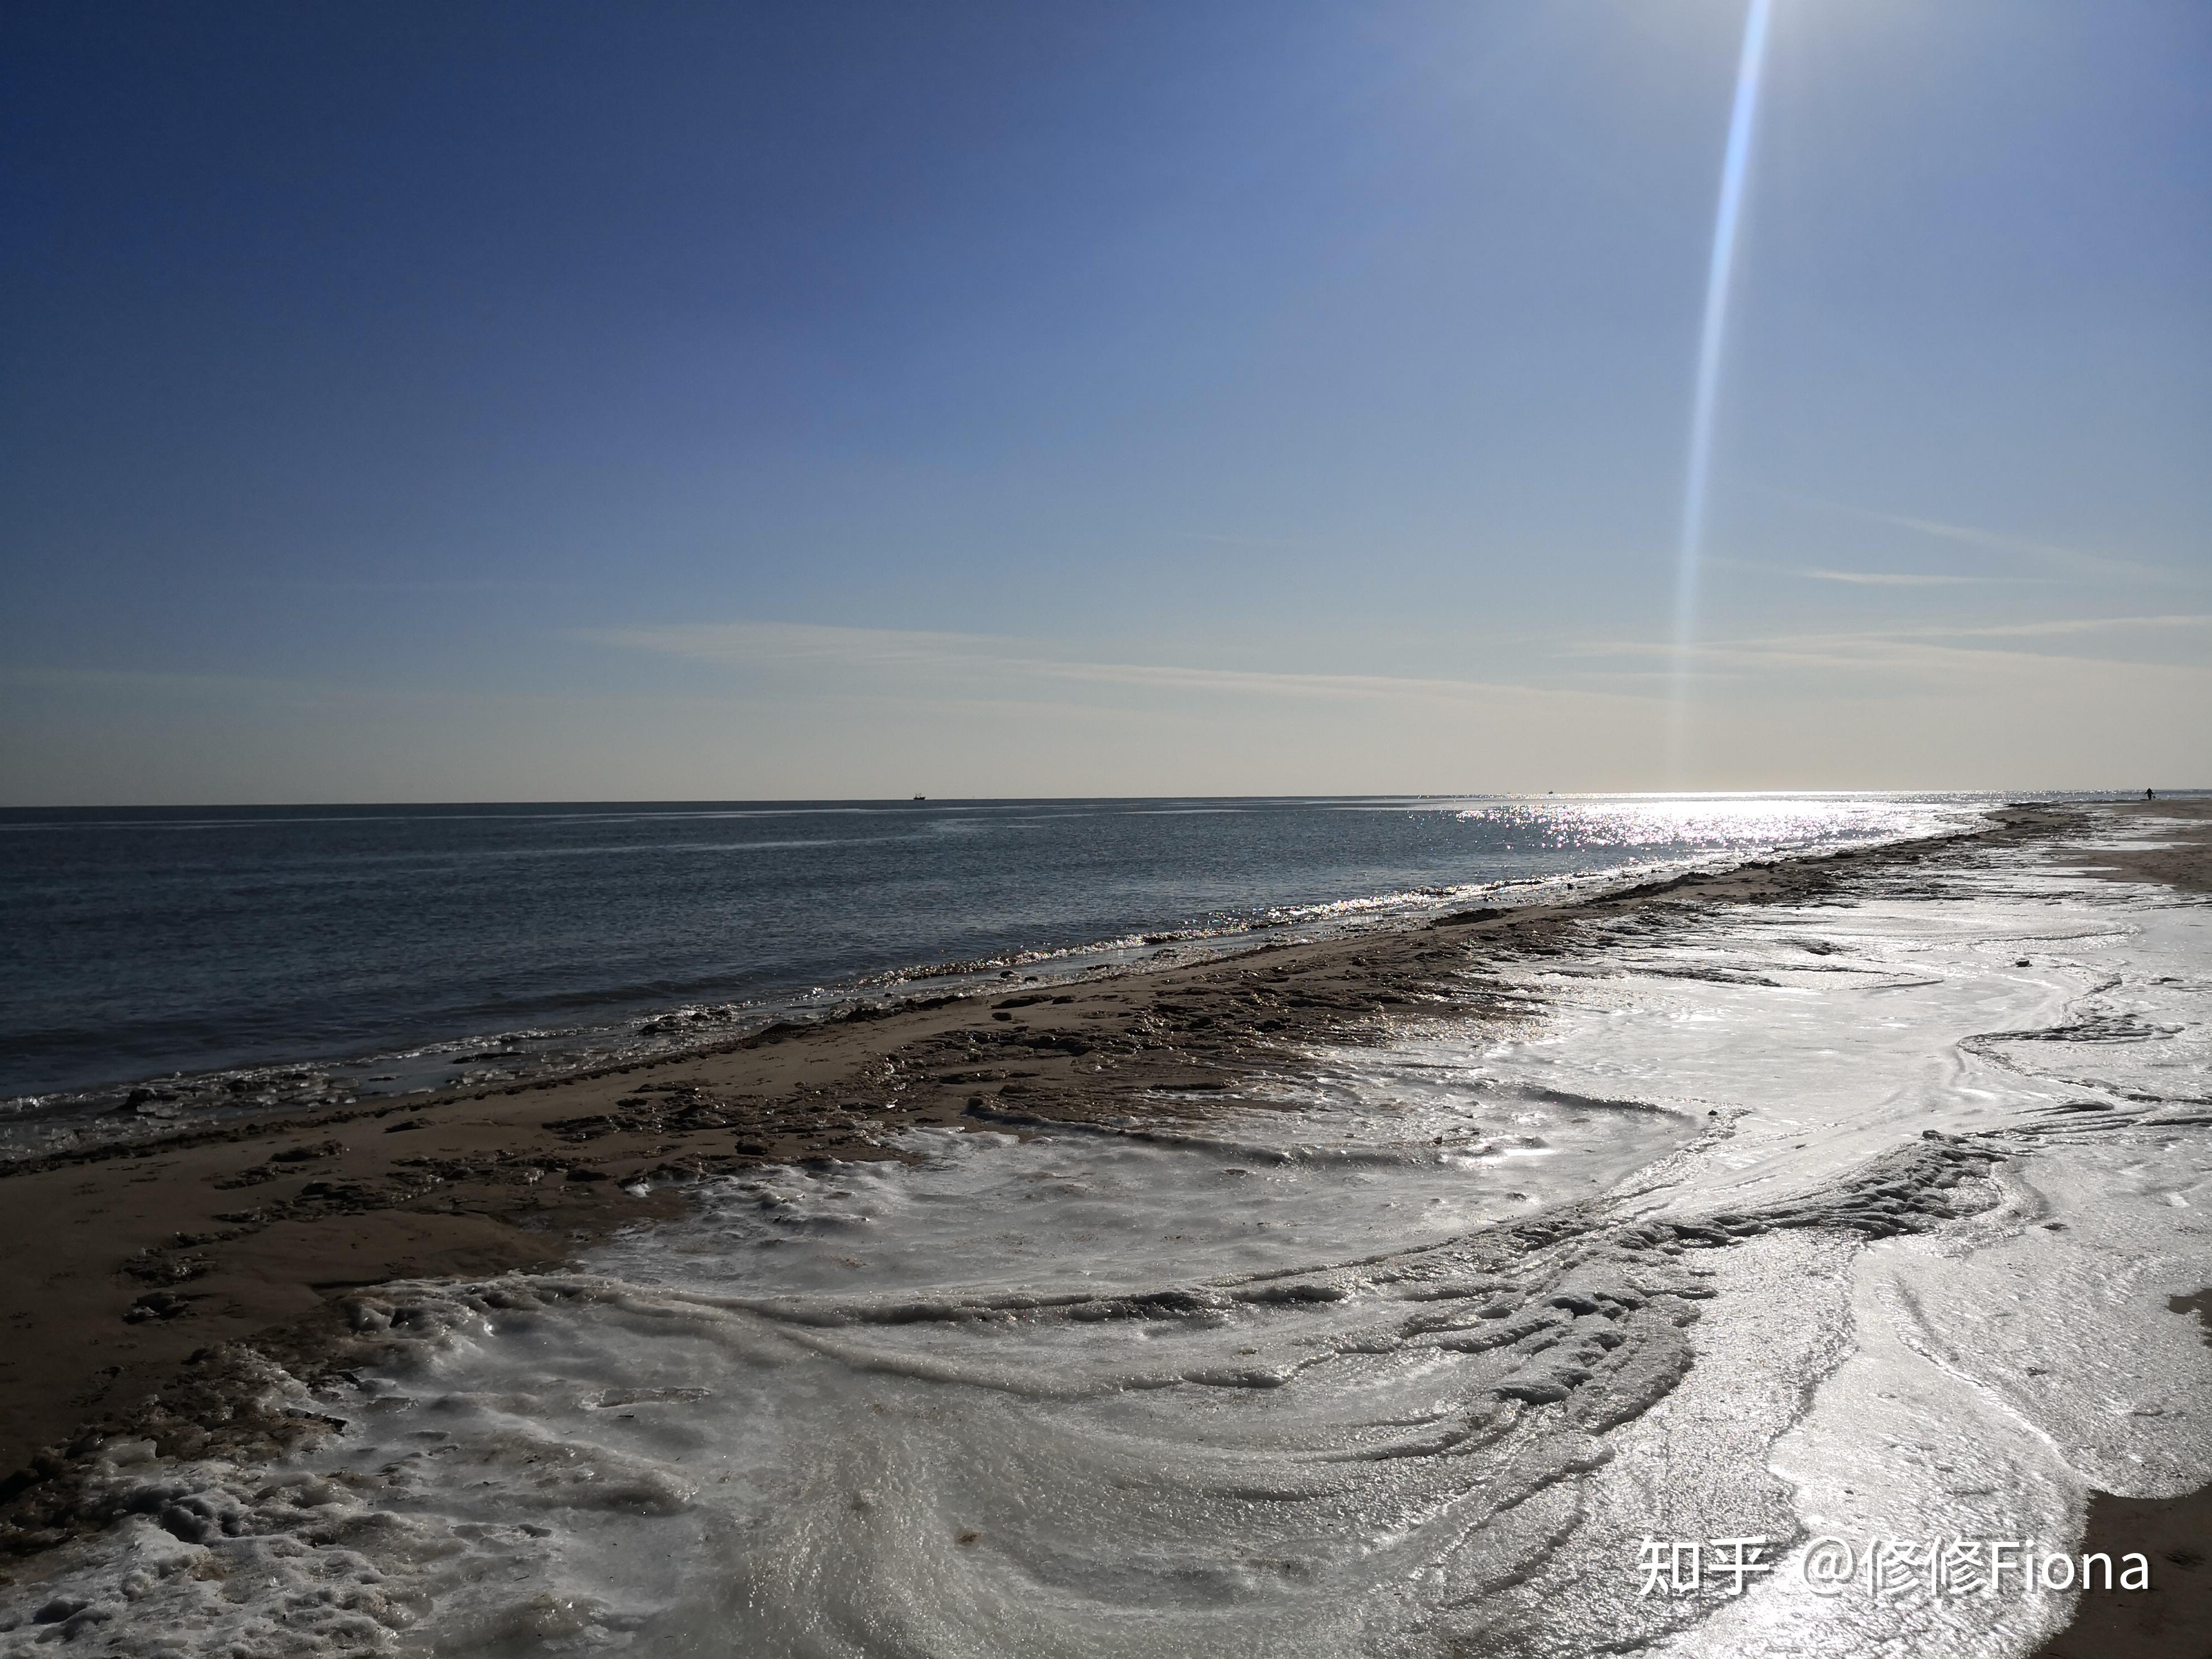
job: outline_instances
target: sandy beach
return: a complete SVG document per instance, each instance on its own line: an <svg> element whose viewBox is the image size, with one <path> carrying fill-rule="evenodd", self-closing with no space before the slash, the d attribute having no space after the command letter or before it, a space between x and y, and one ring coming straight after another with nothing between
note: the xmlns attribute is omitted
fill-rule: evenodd
<svg viewBox="0 0 2212 1659"><path fill-rule="evenodd" d="M12 6L6 12L9 375L0 736L0 1659L2212 1659L2212 10L2202 0L1486 4L164 5Z"/></svg>
<svg viewBox="0 0 2212 1659"><path fill-rule="evenodd" d="M130 1421L148 1394L174 1395L191 1355L240 1340L291 1345L295 1322L313 1331L345 1291L395 1279L467 1276L556 1265L614 1228L681 1208L681 1188L661 1183L641 1199L631 1188L809 1158L884 1157L875 1138L887 1128L1112 1117L1203 1121L1208 1101L1249 1070L1317 1042L1373 1041L1437 1004L1439 979L1473 963L1564 952L1586 923L1692 902L1801 902L1872 868L1929 859L1939 848L1917 843L1666 882L1582 904L1503 910L1406 933L1285 947L1264 944L1226 963L1133 972L1040 994L1013 981L1000 995L920 1000L818 1026L776 1028L732 1045L597 1076L189 1132L156 1142L27 1161L6 1170L5 1249L22 1267L6 1285L8 1328L37 1334L36 1344L0 1359L0 1462L15 1469L82 1427ZM1977 840L2050 839L2069 820L2030 809Z"/></svg>
<svg viewBox="0 0 2212 1659"><path fill-rule="evenodd" d="M1662 957L1688 925L1721 911L1847 909L1866 894L1935 894L1994 858L2024 860L2191 896L2212 890L2212 808L2156 802L2103 808L2009 808L1970 835L1686 877L1563 904L1466 913L1403 930L1309 944L1264 944L1223 959L1047 985L1009 975L996 994L915 998L604 1074L184 1132L158 1142L26 1160L0 1172L8 1351L0 1360L0 1453L14 1595L42 1581L53 1547L107 1518L92 1474L114 1472L102 1449L129 1443L165 1460L264 1458L314 1445L337 1418L270 1401L271 1367L308 1386L382 1361L393 1340L373 1291L392 1281L488 1280L509 1273L560 1274L626 1230L678 1221L699 1178L913 1159L913 1131L969 1129L1022 1137L1065 1125L1103 1126L1123 1136L1203 1133L1225 1097L1243 1099L1317 1050L1379 1047L1446 1016L1511 1035L1546 1019L1521 979L1554 964L1599 962L1625 938ZM2043 1654L2201 1654L2212 1615L2203 1555L2208 1491L2174 1499L2094 1498L2083 1548L2155 1554L2156 1592L2121 1603L2092 1598ZM1872 1238L1938 1228L1978 1207L1954 1197L2003 1163L2003 1149L1931 1133L1903 1203L1859 1195L1777 1224ZM2146 815L2166 825L2156 847L2110 845Z"/></svg>

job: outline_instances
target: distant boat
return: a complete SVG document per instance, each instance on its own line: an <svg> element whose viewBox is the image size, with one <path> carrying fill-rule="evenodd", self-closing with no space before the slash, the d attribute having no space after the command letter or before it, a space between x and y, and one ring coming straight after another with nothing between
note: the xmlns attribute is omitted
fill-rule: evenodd
<svg viewBox="0 0 2212 1659"><path fill-rule="evenodd" d="M922 801L927 799L925 794L916 793L911 799L915 801Z"/></svg>

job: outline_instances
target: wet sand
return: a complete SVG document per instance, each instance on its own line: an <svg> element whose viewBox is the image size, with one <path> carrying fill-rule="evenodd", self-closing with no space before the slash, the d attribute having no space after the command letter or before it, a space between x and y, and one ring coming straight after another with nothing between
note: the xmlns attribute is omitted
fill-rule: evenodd
<svg viewBox="0 0 2212 1659"><path fill-rule="evenodd" d="M2178 801L2146 800L2098 809L2100 812L2136 822L2147 818L2174 820L2170 847L2118 851L2102 849L2068 849L2080 857L2091 872L2115 880L2161 883L2188 893L2212 893L2212 804L2203 800Z"/></svg>
<svg viewBox="0 0 2212 1659"><path fill-rule="evenodd" d="M2033 1659L2197 1659L2212 1653L2212 1483L2168 1499L2131 1499L2094 1492L2081 1552L2110 1553L2116 1562L2129 1552L2143 1553L2151 1563L2149 1592L2125 1596L2084 1597L2069 1627L2038 1650ZM2212 1287L2189 1297L2170 1298L2170 1311L2196 1314L2204 1328L2206 1346L2212 1348Z"/></svg>
<svg viewBox="0 0 2212 1659"><path fill-rule="evenodd" d="M1803 902L1876 868L1941 863L1970 850L1954 838L1686 878L1573 905L1472 914L1420 928L1317 944L1264 945L1228 959L1049 987L1009 982L999 994L918 1002L593 1077L181 1133L157 1145L40 1160L6 1173L0 1237L17 1269L4 1293L14 1343L0 1364L0 1467L29 1466L10 1483L12 1541L35 1549L68 1525L70 1464L106 1437L149 1435L167 1455L278 1444L317 1425L245 1404L259 1353L301 1370L345 1363L356 1344L343 1313L348 1292L392 1278L475 1275L559 1263L616 1228L680 1208L681 1188L640 1183L808 1158L887 1156L873 1136L907 1125L1202 1118L1212 1095L1309 1044L1374 1039L1423 1017L1449 976L1461 1007L1488 964L1564 952L1583 921L1640 910L1662 927L1668 909L1713 901ZM2094 822L2078 811L2012 811L1966 843L2087 839ZM2124 1530L2155 1505L2100 1505L2094 1525ZM2202 881L2212 849L2200 839L2178 871ZM1492 1018L1525 1018L1525 1005L1500 994ZM2212 831L2212 812L2155 805ZM2091 1547L2141 1548L2100 1534Z"/></svg>
<svg viewBox="0 0 2212 1659"><path fill-rule="evenodd" d="M2148 1592L2084 1596L2069 1628L2039 1649L2032 1659L2203 1659L2212 1653L2212 1567L2208 1567L2207 1552L2212 1549L2212 1485L2172 1499L2129 1499L2094 1492L2081 1553L2109 1553L2117 1563L2128 1553L2141 1553L2149 1559L2151 1587Z"/></svg>

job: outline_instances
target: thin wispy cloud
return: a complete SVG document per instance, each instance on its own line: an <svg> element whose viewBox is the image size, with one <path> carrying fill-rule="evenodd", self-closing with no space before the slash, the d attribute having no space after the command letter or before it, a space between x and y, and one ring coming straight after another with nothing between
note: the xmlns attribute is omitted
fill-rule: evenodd
<svg viewBox="0 0 2212 1659"><path fill-rule="evenodd" d="M1960 586L1979 586L2006 581L2007 578L1952 574L1840 570L1818 568L1800 570L1793 573L1810 580L1850 585L1905 587L1935 587Z"/></svg>
<svg viewBox="0 0 2212 1659"><path fill-rule="evenodd" d="M890 673L935 684L951 679L1019 680L1042 685L1073 684L1183 693L1326 700L1442 699L1494 708L1504 700L1595 695L1514 683L1435 677L1238 669L1201 665L1116 662L1044 654L1035 642L994 636L774 623L730 623L592 630L581 636L598 643L749 668L829 666L876 678Z"/></svg>
<svg viewBox="0 0 2212 1659"><path fill-rule="evenodd" d="M2127 574L2142 577L2162 578L2179 574L2166 568L1983 528L1908 515L1863 512L1861 516L1927 536L2052 563L2087 574Z"/></svg>
<svg viewBox="0 0 2212 1659"><path fill-rule="evenodd" d="M1747 486L1760 493L1816 511L1908 531L1929 538L2034 562L2085 577L2132 576L2151 581L2194 580L2196 573L2064 545L2014 533L1917 515L1891 513L1761 486Z"/></svg>
<svg viewBox="0 0 2212 1659"><path fill-rule="evenodd" d="M1912 588L2046 585L2052 578L2008 574L1914 572L1847 569L1825 566L1806 567L1713 555L1705 562L1711 566L1753 571L1793 579L1852 585Z"/></svg>
<svg viewBox="0 0 2212 1659"><path fill-rule="evenodd" d="M1663 691L1668 672L1631 665L1674 656L1672 643L1652 641L1588 641L1562 646L1555 655L1572 665L1545 684L1430 676L1244 669L1192 663L1142 663L1054 654L1041 642L995 635L748 621L591 630L579 636L604 646L712 663L760 675L812 677L817 695L1062 705L1091 691L1267 700L1280 702L1444 705L1488 715L1564 698L1644 708ZM2130 630L2178 632L2212 626L2212 614L2181 613L1764 635L1697 642L1691 653L1689 673L1715 685L1775 675L1822 671L1868 674L2003 672L2005 664L2141 665L2135 657L2109 648L2063 651L2005 649L2006 642L2122 636Z"/></svg>
<svg viewBox="0 0 2212 1659"><path fill-rule="evenodd" d="M1885 669L1910 659L1991 660L2002 656L2047 665L2056 654L2070 662L2135 665L2136 659L2104 653L2033 653L1975 645L1972 641L2068 638L2139 630L2179 631L2212 628L2212 614L2190 613L2094 618L2052 619L2009 623L1783 635L1698 641L1693 655L1707 667ZM1616 641L1575 647L1573 655L1649 659L1672 657L1676 647L1660 641Z"/></svg>
<svg viewBox="0 0 2212 1659"><path fill-rule="evenodd" d="M2184 629L2212 626L2212 614L2172 614L2096 618L2057 619L1961 629L1935 628L1912 631L1927 636L1995 637L2051 636L2098 632L2117 629Z"/></svg>

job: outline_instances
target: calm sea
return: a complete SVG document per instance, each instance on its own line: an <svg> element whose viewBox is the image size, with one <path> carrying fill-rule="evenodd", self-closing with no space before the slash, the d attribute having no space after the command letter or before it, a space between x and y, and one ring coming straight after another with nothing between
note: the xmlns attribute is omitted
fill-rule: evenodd
<svg viewBox="0 0 2212 1659"><path fill-rule="evenodd" d="M485 1042L538 1054L621 1031L673 1009L755 1010L953 963L983 971L1116 959L1254 926L1312 927L1615 866L1854 842L1929 832L1972 817L1990 798L1951 794L1504 799L957 801L10 811L0 822L0 1097L103 1087L164 1074L353 1058L356 1073L392 1088L451 1081Z"/></svg>

